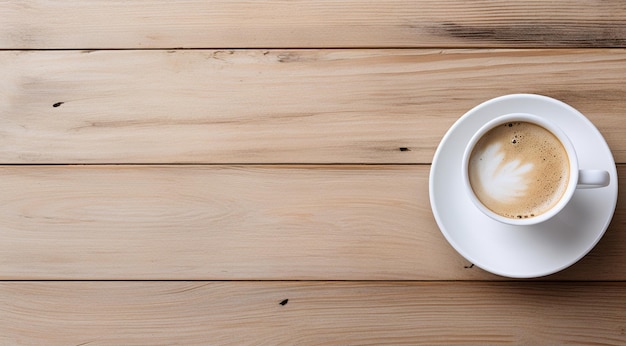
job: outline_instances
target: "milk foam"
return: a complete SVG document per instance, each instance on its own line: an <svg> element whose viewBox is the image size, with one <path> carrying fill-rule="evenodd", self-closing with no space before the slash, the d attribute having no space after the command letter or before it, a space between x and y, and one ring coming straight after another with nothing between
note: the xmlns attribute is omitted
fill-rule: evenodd
<svg viewBox="0 0 626 346"><path fill-rule="evenodd" d="M512 218L527 218L537 216L552 208L563 196L569 180L569 160L562 144L552 133L540 126L526 122L515 122L501 125L487 132L476 144L470 156L468 171L471 186L478 199L489 209L502 216Z"/></svg>
<svg viewBox="0 0 626 346"><path fill-rule="evenodd" d="M501 150L501 143L494 143L486 147L476 165L476 177L484 189L484 193L496 200L505 203L513 203L516 199L523 198L528 190L533 163L527 162L523 162L517 158L510 161L505 161L505 155Z"/></svg>

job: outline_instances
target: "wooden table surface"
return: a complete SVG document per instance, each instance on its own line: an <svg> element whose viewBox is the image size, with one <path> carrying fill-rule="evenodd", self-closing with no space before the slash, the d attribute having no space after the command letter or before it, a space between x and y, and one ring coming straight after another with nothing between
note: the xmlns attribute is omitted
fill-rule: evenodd
<svg viewBox="0 0 626 346"><path fill-rule="evenodd" d="M491 344L626 344L626 206L621 195L613 221L600 243L582 260L562 272L541 279L513 280L487 273L465 260L447 243L435 223L428 199L428 176L434 152L447 129L470 108L490 98L511 93L537 93L560 99L582 111L604 135L616 160L621 185L626 184L626 4L620 0L529 1L401 0L371 1L278 0L274 1L219 0L0 1L0 308L0 345L216 345Z"/></svg>

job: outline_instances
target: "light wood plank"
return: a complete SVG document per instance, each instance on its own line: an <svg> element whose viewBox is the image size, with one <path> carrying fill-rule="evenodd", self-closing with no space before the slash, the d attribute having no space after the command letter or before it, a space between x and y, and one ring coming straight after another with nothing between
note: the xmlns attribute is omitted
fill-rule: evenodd
<svg viewBox="0 0 626 346"><path fill-rule="evenodd" d="M0 52L0 163L429 163L441 138L454 121L472 107L490 98L510 93L525 92L548 95L569 103L583 112L597 125L608 141L618 162L626 162L626 122L622 121L626 102L626 50L251 50L183 51Z"/></svg>
<svg viewBox="0 0 626 346"><path fill-rule="evenodd" d="M411 283L217 282L2 282L0 286L0 319L0 344L51 345L160 345L173 344L196 345L332 345L497 344L582 344L623 345L626 341L626 283L574 283L570 284L506 283Z"/></svg>
<svg viewBox="0 0 626 346"><path fill-rule="evenodd" d="M439 232L428 202L428 166L232 166L16 166L0 168L0 279L140 279L363 280L502 279L473 267L454 251ZM612 226L595 250L573 267L552 277L564 280L626 280L626 259L625 206L619 203ZM625 170L620 169L620 180L626 181Z"/></svg>
<svg viewBox="0 0 626 346"><path fill-rule="evenodd" d="M189 47L213 48L218 47L406 47L530 46L607 47L626 46L626 5L621 1L566 0L550 1L485 1L391 0L375 2L363 0L330 1L310 0L280 1L224 0L201 1L197 0L169 1L165 0L135 1L61 0L0 1L0 18L4 19L0 31L0 48L20 49L63 48L154 48Z"/></svg>

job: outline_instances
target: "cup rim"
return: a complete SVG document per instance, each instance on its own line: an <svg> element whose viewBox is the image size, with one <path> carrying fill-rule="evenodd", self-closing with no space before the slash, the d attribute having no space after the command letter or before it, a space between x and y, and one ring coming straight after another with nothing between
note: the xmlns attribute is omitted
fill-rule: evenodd
<svg viewBox="0 0 626 346"><path fill-rule="evenodd" d="M506 224L518 226L524 226L538 224L547 221L559 213L570 201L577 187L579 169L577 155L574 147L569 138L562 129L551 121L538 115L518 112L519 113L509 113L498 116L481 126L472 136L465 148L463 155L461 168L467 195L469 196L473 203L482 213L499 222ZM469 159L476 144L483 135L492 129L502 124L513 121L521 121L533 123L542 127L551 132L564 146L569 162L570 175L566 189L558 203L547 211L537 216L527 218L517 219L505 217L496 213L484 205L475 194L470 184L468 168L469 164Z"/></svg>

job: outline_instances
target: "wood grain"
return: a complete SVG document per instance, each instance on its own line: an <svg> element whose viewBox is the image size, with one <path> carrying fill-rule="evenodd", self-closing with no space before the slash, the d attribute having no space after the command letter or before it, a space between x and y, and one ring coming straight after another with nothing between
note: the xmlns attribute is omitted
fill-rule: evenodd
<svg viewBox="0 0 626 346"><path fill-rule="evenodd" d="M441 138L454 121L477 104L503 94L524 92L542 94L563 100L586 114L605 136L618 162L626 162L626 122L622 121L626 102L626 51L622 49L562 50L407 50L229 50L0 52L0 118L0 163L400 163L429 163Z"/></svg>
<svg viewBox="0 0 626 346"><path fill-rule="evenodd" d="M58 279L86 280L119 279L304 280L441 280L502 279L472 266L451 248L441 234L433 218L428 199L428 166L337 166L17 166L0 168L0 278L25 280ZM626 233L620 231L626 222L626 207L619 203L612 225L596 248L578 264L550 278L561 280L626 280ZM620 165L620 180L626 181L624 169Z"/></svg>
<svg viewBox="0 0 626 346"><path fill-rule="evenodd" d="M0 344L54 345L113 345L117 344L150 345L180 344L189 345L371 345L390 344L399 345L504 344L584 344L623 345L626 341L626 285L622 283L582 283L560 284L530 283L392 283L242 282L2 282L0 286L0 319Z"/></svg>
<svg viewBox="0 0 626 346"><path fill-rule="evenodd" d="M313 345L590 344L625 345L626 333L626 188L621 188L616 214L605 236L589 254L567 270L539 280L510 280L490 274L461 258L443 238L433 218L428 199L428 174L435 149L447 129L467 110L488 99L508 93L537 93L563 100L583 112L604 134L618 164L619 181L626 182L626 88L626 3L620 0L526 1L480 0L391 0L385 1L253 0L110 0L0 1L0 345Z"/></svg>
<svg viewBox="0 0 626 346"><path fill-rule="evenodd" d="M550 1L484 1L390 0L379 2L360 0L333 1L307 0L285 1L217 0L210 1L186 0L173 2L165 0L137 1L58 0L0 1L0 18L4 19L0 31L0 48L16 49L97 48L216 48L220 47L241 48L368 47L553 47L557 46L578 47L626 47L626 6L623 1L566 0Z"/></svg>

